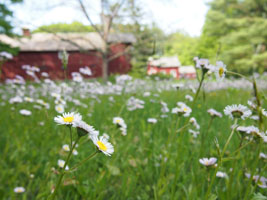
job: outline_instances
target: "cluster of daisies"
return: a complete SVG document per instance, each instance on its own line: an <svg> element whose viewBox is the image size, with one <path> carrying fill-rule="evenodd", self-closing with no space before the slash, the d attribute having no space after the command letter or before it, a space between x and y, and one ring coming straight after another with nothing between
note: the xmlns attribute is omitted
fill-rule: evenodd
<svg viewBox="0 0 267 200"><path fill-rule="evenodd" d="M98 149L99 151L104 153L105 155L110 156L114 152L114 148L112 144L108 142L108 140L106 137L102 136L99 137L99 131L95 130L93 126L88 125L86 122L82 121L82 116L78 113L70 112L72 113L64 113L61 115L54 118L54 120L57 124L61 125L65 125L69 126L74 127L77 129L78 136L80 137L86 135L89 137ZM64 166L63 162L59 160L59 166Z"/></svg>
<svg viewBox="0 0 267 200"><path fill-rule="evenodd" d="M224 78L227 71L226 66L222 61L217 61L215 65L210 64L209 60L207 59L195 57L194 60L196 63L196 68L202 69L205 73L208 72L214 72L218 80L222 80Z"/></svg>

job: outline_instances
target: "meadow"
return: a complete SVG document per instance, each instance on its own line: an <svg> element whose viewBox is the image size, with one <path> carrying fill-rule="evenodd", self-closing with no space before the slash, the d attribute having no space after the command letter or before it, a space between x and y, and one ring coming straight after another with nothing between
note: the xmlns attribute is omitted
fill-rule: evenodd
<svg viewBox="0 0 267 200"><path fill-rule="evenodd" d="M212 87L207 86L204 93L202 89L195 102L190 101L190 97L185 95L195 96L197 82L188 87L190 81L183 84L163 81L147 80L132 80L126 76L121 76L115 81L104 85L96 81L82 81L55 82L48 79L39 83L14 84L0 85L1 100L0 105L0 175L1 179L0 190L0 199L47 199L54 189L62 169L58 166L58 160L65 160L69 152L62 148L65 144L70 145L70 135L68 126L57 124L53 119L63 111L54 107L59 104L63 106L64 112L71 112L80 113L83 121L94 127L101 135L105 133L110 137L109 141L114 147L114 152L110 157L100 152L80 166L73 170L66 171L61 186L57 192L56 199L72 200L79 199L112 199L116 200L173 199L267 199L266 180L266 158L267 150L265 141L250 134L237 131L237 127L232 127L234 120L225 115L223 111L227 105L240 104L245 105L253 111L254 118L249 117L244 120L238 118L237 125L242 126L260 126L257 116L257 110L253 110L248 104L248 100L255 101L252 86L243 79L241 83L228 80L223 81L230 82L235 86L239 84L241 88L227 87L216 89L216 85L223 84L214 82ZM72 156L68 165L70 169L84 159L95 152L96 147L87 135L81 138L76 149L78 154ZM177 102L182 102L191 107L192 111L188 117L172 113L172 109L177 107ZM259 91L263 108L267 108L267 102L265 98L267 91L263 86L267 79L263 79L259 86L263 87ZM119 126L113 123L114 117L121 117L127 126L127 135L123 134ZM201 164L200 159L215 157L217 162L209 165ZM223 117L213 117L206 111L211 108L221 113ZM263 135L267 128L266 117L262 115L263 119ZM76 128L72 127L73 141L77 137ZM14 192L15 187L23 187L25 191L21 192ZM190 120L191 116L195 118L200 129ZM31 113L22 112L23 108ZM243 89L246 84L251 87ZM232 138L228 139L232 132Z"/></svg>

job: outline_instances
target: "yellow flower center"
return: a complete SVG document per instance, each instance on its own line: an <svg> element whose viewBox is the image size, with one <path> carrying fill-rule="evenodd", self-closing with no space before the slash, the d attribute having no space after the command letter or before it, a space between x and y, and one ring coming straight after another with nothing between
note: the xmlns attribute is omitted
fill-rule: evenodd
<svg viewBox="0 0 267 200"><path fill-rule="evenodd" d="M219 76L222 77L224 73L224 68L220 67L219 70Z"/></svg>
<svg viewBox="0 0 267 200"><path fill-rule="evenodd" d="M184 110L185 113L188 109L186 107L182 110Z"/></svg>
<svg viewBox="0 0 267 200"><path fill-rule="evenodd" d="M71 123L74 119L74 117L72 116L68 116L70 117L64 117L63 120L65 122Z"/></svg>
<svg viewBox="0 0 267 200"><path fill-rule="evenodd" d="M105 151L107 150L107 148L101 141L97 141L98 147L99 145L100 150Z"/></svg>
<svg viewBox="0 0 267 200"><path fill-rule="evenodd" d="M116 123L120 123L120 120L118 119L117 118Z"/></svg>

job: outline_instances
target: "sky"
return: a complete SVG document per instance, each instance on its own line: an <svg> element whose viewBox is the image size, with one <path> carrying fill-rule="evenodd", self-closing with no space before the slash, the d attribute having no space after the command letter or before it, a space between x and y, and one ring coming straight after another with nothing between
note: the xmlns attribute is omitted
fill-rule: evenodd
<svg viewBox="0 0 267 200"><path fill-rule="evenodd" d="M208 0L139 0L141 6L145 13L143 23L150 24L154 21L166 34L180 30L184 31L193 36L199 36L205 21L205 16L208 10L207 4ZM60 22L70 23L74 21L79 21L85 24L89 24L86 18L81 11L76 0L24 0L24 3L9 6L14 13L13 25L16 27L14 32L21 33L21 28L29 28L32 30L42 25L47 25ZM90 3L90 7L87 7L91 18L95 23L99 22L99 0L86 0Z"/></svg>

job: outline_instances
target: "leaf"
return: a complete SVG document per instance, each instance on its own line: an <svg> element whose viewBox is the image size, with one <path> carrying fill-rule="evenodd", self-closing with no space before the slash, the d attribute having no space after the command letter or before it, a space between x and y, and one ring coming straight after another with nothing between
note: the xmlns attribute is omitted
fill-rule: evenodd
<svg viewBox="0 0 267 200"><path fill-rule="evenodd" d="M261 194L262 193L256 193L258 194L254 194L251 200L267 200L267 197Z"/></svg>

